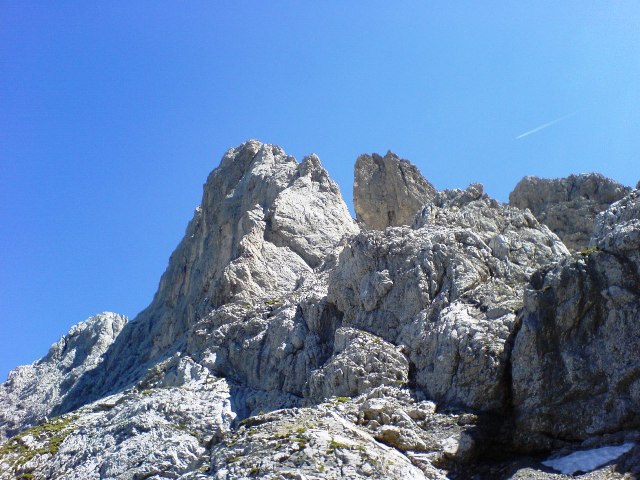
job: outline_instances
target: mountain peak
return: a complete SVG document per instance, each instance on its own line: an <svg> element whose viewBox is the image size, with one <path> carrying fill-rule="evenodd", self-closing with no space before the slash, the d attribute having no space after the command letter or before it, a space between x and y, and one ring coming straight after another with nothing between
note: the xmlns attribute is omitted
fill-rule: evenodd
<svg viewBox="0 0 640 480"><path fill-rule="evenodd" d="M638 194L597 174L579 175L557 180L522 179L507 206L487 196L480 184L438 192L413 165L394 154L359 156L355 168L354 198L358 223L351 218L338 188L314 153L299 163L279 147L251 140L227 151L204 185L202 200L172 256L151 304L132 321L113 313L103 313L73 327L39 362L13 370L0 390L0 478L175 478L186 480L253 478L346 478L355 479L496 478L522 470L538 478L555 478L536 455L545 450L558 457L574 450L624 444L620 459L606 457L622 472L638 470L640 434L640 362L637 353L640 303L640 203ZM572 254L561 240L590 231L589 247ZM608 478L612 467L595 465L589 478Z"/></svg>
<svg viewBox="0 0 640 480"><path fill-rule="evenodd" d="M384 157L377 154L359 156L355 163L354 200L354 206L358 221L368 228L380 230L390 226L411 225L416 215L421 208L432 199L436 192L435 188L423 177L414 165L389 151Z"/></svg>

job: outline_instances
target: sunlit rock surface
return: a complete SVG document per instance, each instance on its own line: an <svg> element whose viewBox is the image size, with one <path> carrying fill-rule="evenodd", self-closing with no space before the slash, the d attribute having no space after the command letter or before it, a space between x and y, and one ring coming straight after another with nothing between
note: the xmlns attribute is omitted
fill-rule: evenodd
<svg viewBox="0 0 640 480"><path fill-rule="evenodd" d="M545 264L564 258L569 253L559 239L529 213L500 204L483 194L480 186L474 185L465 190L440 193L419 215L414 227L389 228L383 231L365 231L356 236L341 253L338 265L330 274L329 298L344 314L343 324L367 331L403 348L404 353L413 365L414 381L427 395L439 402L486 410L499 410L505 406L509 388L505 377L509 352L504 348L513 332L517 310L521 309L524 286L531 274Z"/></svg>
<svg viewBox="0 0 640 480"><path fill-rule="evenodd" d="M571 250L576 251L585 250L588 246L595 218L598 214L629 193L631 189L622 185L615 181L596 173L572 175L565 178L555 179L544 179L528 175L519 182L509 196L509 204L522 209L529 208L540 222L546 224Z"/></svg>
<svg viewBox="0 0 640 480"><path fill-rule="evenodd" d="M361 155L357 160L355 166L355 177L353 193L355 211L359 222L368 228L379 230L392 226L411 225L417 212L435 195L436 190L420 173L416 167L406 160L401 159L389 151L384 157L377 154L369 155Z"/></svg>
<svg viewBox="0 0 640 480"><path fill-rule="evenodd" d="M587 248L573 256L552 230L529 211L499 203L486 195L479 183L462 190L436 191L411 164L392 155L359 157L356 167L355 203L360 227L351 217L337 187L314 154L299 163L280 148L251 140L227 152L204 186L203 199L170 261L152 303L133 322L115 314L101 314L75 327L36 364L15 369L0 389L0 479L295 479L381 478L388 479L567 479L540 462L582 452L628 446L621 455L583 475L588 479L629 478L640 471L640 418L638 378L640 231L638 192L630 193L598 216ZM609 183L595 183L603 196Z"/></svg>
<svg viewBox="0 0 640 480"><path fill-rule="evenodd" d="M46 356L30 365L18 367L9 373L7 381L0 386L0 441L17 433L25 428L42 422L57 407L65 400L81 378L102 363L102 356L110 347L127 322L126 317L113 313L105 312L77 324L63 337L52 345Z"/></svg>

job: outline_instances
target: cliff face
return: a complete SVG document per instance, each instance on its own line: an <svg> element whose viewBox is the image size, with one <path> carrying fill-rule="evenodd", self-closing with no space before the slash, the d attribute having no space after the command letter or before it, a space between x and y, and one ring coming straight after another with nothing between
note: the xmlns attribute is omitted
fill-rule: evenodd
<svg viewBox="0 0 640 480"><path fill-rule="evenodd" d="M211 173L204 187L203 199L188 227L184 238L173 253L152 303L121 334L107 353L102 367L78 385L70 398L55 413L66 411L132 384L157 362L188 347L188 333L196 323L216 308L226 304L241 305L259 303L265 299L278 297L295 290L306 278L310 278L332 260L335 248L342 238L357 231L337 186L328 176L316 156L307 157L300 164L278 147L250 141L235 149L230 149L221 160L220 166Z"/></svg>
<svg viewBox="0 0 640 480"><path fill-rule="evenodd" d="M528 286L521 318L523 323L512 354L513 362L514 403L521 430L534 433L535 437L524 438L524 442L551 443L557 438L578 439L594 435L640 427L640 358L636 351L640 334L640 193L636 190L597 217L590 250L544 269L537 273Z"/></svg>
<svg viewBox="0 0 640 480"><path fill-rule="evenodd" d="M631 446L616 464L592 473L590 478L603 478L636 468L636 428L640 428L640 395L637 383L638 254L640 231L636 191L629 194L596 218L591 251L573 255L537 214L491 200L477 183L464 190L437 192L412 165L392 154L361 156L356 163L355 204L361 230L349 214L338 189L314 154L299 163L278 147L251 140L227 152L204 186L203 199L172 257L151 305L131 322L114 314L102 314L76 326L36 364L14 370L0 392L0 478L178 478L185 479L288 478L556 478L541 465L521 457L532 451L585 448L623 442Z"/></svg>

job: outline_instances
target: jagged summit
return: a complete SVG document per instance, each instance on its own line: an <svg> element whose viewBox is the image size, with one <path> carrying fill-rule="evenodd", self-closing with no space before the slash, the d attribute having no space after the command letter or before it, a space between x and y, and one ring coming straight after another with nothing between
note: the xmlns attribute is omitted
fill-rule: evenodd
<svg viewBox="0 0 640 480"><path fill-rule="evenodd" d="M390 226L411 225L415 216L420 209L431 200L436 193L435 189L420 173L414 165L389 151L384 157L377 154L359 156L355 164L353 195L354 207L358 221L368 228L380 230Z"/></svg>
<svg viewBox="0 0 640 480"><path fill-rule="evenodd" d="M0 479L135 479L345 478L354 479L558 478L529 454L554 451L556 455L602 446L619 453L587 478L617 478L640 469L640 361L637 356L640 303L640 228L638 194L594 174L551 181L526 178L515 189L511 206L492 200L477 183L463 190L436 191L414 166L391 153L357 158L354 194L358 224L352 219L337 187L314 154L299 163L279 147L251 140L227 151L204 185L202 201L172 257L151 304L131 322L116 314L103 313L71 329L40 362L14 370L0 392ZM543 223L560 204L562 212L590 212L588 222L566 221L561 231ZM578 238L589 221L594 225L586 250L572 255L560 238ZM536 196L550 185L560 194L539 199L526 189L535 184Z"/></svg>
<svg viewBox="0 0 640 480"><path fill-rule="evenodd" d="M186 334L195 323L213 309L230 302L245 303L280 296L295 289L304 279L328 261L342 238L357 231L337 186L328 176L317 156L309 156L300 164L279 147L251 140L226 152L219 165L209 176L203 188L203 198L187 228L184 238L173 253L152 303L131 322L106 355L103 368L78 386L73 398L61 406L59 411L65 411L139 380L144 371L156 362L184 348Z"/></svg>

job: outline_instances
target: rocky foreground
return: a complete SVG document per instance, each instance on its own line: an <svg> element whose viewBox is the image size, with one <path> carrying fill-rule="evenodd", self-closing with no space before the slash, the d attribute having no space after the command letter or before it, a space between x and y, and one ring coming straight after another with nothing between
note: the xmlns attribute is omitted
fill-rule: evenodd
<svg viewBox="0 0 640 480"><path fill-rule="evenodd" d="M410 163L392 154L358 157L355 170L354 203L358 221L352 219L336 185L313 154L299 163L278 147L251 140L227 152L204 186L203 199L171 259L151 305L132 321L111 312L94 316L72 328L39 362L13 370L0 389L0 479L10 479L482 479L637 478L640 465L640 193L594 173L550 181L526 176L504 205L488 197L478 183L463 190L437 191Z"/></svg>

